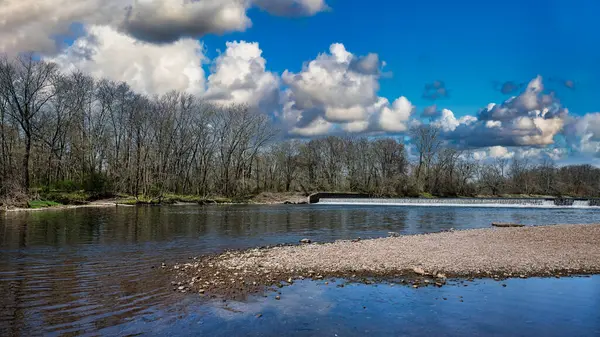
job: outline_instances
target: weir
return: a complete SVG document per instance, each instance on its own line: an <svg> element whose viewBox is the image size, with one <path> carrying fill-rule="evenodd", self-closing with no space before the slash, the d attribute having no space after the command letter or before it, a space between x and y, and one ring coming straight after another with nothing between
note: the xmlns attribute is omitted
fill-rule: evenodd
<svg viewBox="0 0 600 337"><path fill-rule="evenodd" d="M334 205L368 205L411 206L444 206L467 207L525 207L548 208L562 207L569 208L600 208L600 204L597 199L579 199L557 198L433 198L378 198L370 196L360 195L336 195L331 193L321 195L315 194L310 197L310 203L314 203Z"/></svg>

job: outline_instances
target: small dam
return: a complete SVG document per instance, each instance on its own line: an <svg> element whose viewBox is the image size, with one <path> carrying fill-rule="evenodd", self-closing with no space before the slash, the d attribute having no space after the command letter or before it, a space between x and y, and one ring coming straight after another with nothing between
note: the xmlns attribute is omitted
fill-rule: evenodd
<svg viewBox="0 0 600 337"><path fill-rule="evenodd" d="M368 195L354 194L318 193L309 196L309 203L313 204L342 205L377 205L400 206L422 206L433 207L437 206L466 207L503 207L544 208L598 208L600 211L600 199L548 198L379 198Z"/></svg>

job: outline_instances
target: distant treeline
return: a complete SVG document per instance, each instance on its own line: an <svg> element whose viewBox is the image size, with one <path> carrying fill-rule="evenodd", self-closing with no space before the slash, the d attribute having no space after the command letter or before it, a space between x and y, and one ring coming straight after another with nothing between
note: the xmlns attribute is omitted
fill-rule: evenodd
<svg viewBox="0 0 600 337"><path fill-rule="evenodd" d="M209 104L188 94L173 92L157 97L150 97L133 92L127 84L95 79L83 73L60 73L54 64L38 61L31 56L12 60L0 59L0 196L7 198L26 194L33 188L64 190L85 190L99 194L124 193L135 195L158 196L165 192L200 195L246 196L266 191L348 191L384 195L419 195L425 193L442 196L489 194L527 194L597 196L600 190L600 169L587 165L558 167L548 160L537 163L523 159L497 159L490 163L476 160L471 152L445 147L435 128L426 126L412 130L411 135L417 151L414 161L409 160L404 144L391 137L328 137L307 141L283 140L268 116L243 106L234 105L222 107Z"/></svg>

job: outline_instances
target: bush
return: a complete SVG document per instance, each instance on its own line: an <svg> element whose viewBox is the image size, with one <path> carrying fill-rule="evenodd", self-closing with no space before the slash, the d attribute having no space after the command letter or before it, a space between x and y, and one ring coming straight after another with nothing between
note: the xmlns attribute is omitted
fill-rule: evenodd
<svg viewBox="0 0 600 337"><path fill-rule="evenodd" d="M32 200L34 201L30 201L27 203L29 208L37 209L38 208L44 208L58 206L62 205L61 203L53 202L55 201L41 200Z"/></svg>

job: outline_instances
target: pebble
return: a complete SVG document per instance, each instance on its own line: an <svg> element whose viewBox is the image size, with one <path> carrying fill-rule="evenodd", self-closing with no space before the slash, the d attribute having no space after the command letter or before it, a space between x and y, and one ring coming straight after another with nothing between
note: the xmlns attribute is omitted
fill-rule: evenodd
<svg viewBox="0 0 600 337"><path fill-rule="evenodd" d="M279 296L280 295L276 296L275 297L276 300L280 300L282 298Z"/></svg>

